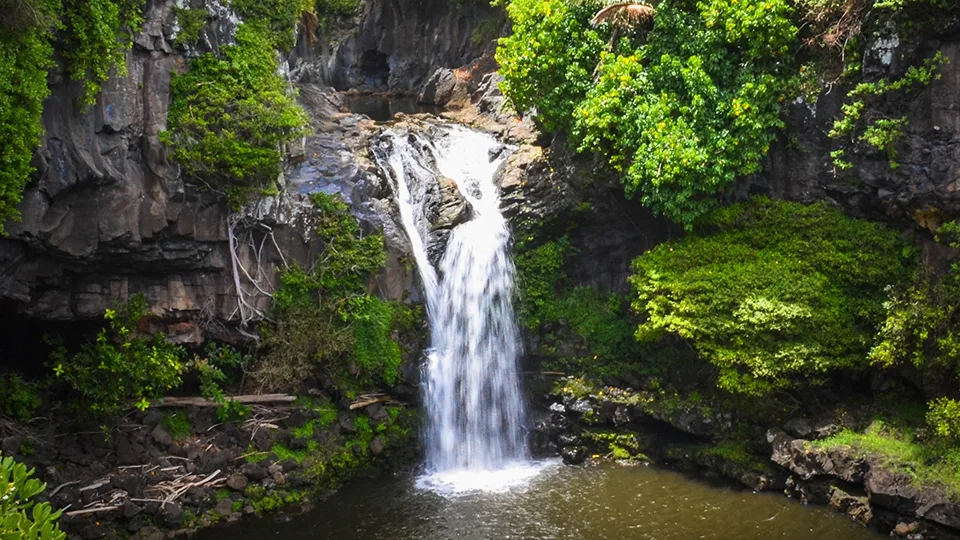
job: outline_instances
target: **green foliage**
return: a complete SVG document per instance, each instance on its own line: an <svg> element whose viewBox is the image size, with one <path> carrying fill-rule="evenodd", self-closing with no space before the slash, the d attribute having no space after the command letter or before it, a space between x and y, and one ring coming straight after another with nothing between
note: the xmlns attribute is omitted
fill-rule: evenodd
<svg viewBox="0 0 960 540"><path fill-rule="evenodd" d="M171 158L181 165L186 176L208 183L234 195L233 206L241 206L251 191L272 185L280 173L282 145L303 135L308 121L305 113L295 101L293 92L278 71L278 58L272 43L264 31L255 25L243 24L237 30L236 44L221 48L222 57L208 53L192 61L188 73L175 76L171 83L171 105L169 115L169 130L161 133L161 139L173 147Z"/></svg>
<svg viewBox="0 0 960 540"><path fill-rule="evenodd" d="M847 429L831 437L811 443L816 446L826 448L841 446L855 449L865 454L874 454L880 456L886 466L909 475L917 485L939 484L945 487L949 495L956 500L960 499L960 447L942 444L935 441L925 441L920 435L920 430L910 422L905 421L901 418L878 416L863 429L858 431Z"/></svg>
<svg viewBox="0 0 960 540"><path fill-rule="evenodd" d="M174 6L173 10L176 17L178 27L178 31L175 38L175 44L182 46L189 45L195 43L200 39L201 33L210 15L206 9L199 9L195 8Z"/></svg>
<svg viewBox="0 0 960 540"><path fill-rule="evenodd" d="M274 294L277 324L263 326L261 336L266 353L256 375L263 383L276 388L295 386L319 368L345 391L380 385L392 385L397 380L402 351L393 338L393 333L410 317L409 308L382 300L367 292L367 277L386 263L382 234L364 235L347 205L338 197L320 193L314 195L313 202L322 214L316 231L324 243L324 248L312 270L293 265L281 276L281 288Z"/></svg>
<svg viewBox="0 0 960 540"><path fill-rule="evenodd" d="M169 433L175 441L183 441L189 438L193 433L193 427L183 410L179 412L171 413L165 415L162 422L163 426Z"/></svg>
<svg viewBox="0 0 960 540"><path fill-rule="evenodd" d="M958 443L960 443L960 401L944 397L929 402L929 410L926 417L927 423L938 437Z"/></svg>
<svg viewBox="0 0 960 540"><path fill-rule="evenodd" d="M0 235L6 234L3 223L8 219L19 219L20 215L17 206L21 199L23 191L34 169L31 164L32 157L43 133L43 127L40 122L43 102L49 94L47 83L47 69L53 66L51 28L54 23L42 18L40 22L23 23L25 28L11 29L0 26L0 148L4 148L0 155ZM58 2L39 2L38 8L52 10L58 6ZM5 12L4 17L13 16Z"/></svg>
<svg viewBox="0 0 960 540"><path fill-rule="evenodd" d="M0 538L7 540L63 540L67 535L60 530L57 522L63 511L53 511L49 503L36 503L33 499L45 490L47 485L32 477L34 470L14 461L12 457L4 457L0 453Z"/></svg>
<svg viewBox="0 0 960 540"><path fill-rule="evenodd" d="M228 345L220 345L208 341L204 358L196 357L190 363L189 367L197 372L200 382L201 395L206 398L218 404L217 416L221 422L248 417L251 411L249 407L227 397L221 385L230 382L229 372L241 369L249 363L250 357L242 354Z"/></svg>
<svg viewBox="0 0 960 540"><path fill-rule="evenodd" d="M645 44L628 53L605 53L597 70L597 82L574 112L574 135L583 140L580 149L603 153L615 169L625 172L624 184L628 195L639 193L645 205L690 228L694 219L716 206L717 196L740 176L757 173L777 129L783 126L779 114L785 68L797 31L790 19L791 7L783 0L740 4L723 0L698 1L694 11L684 2L661 1L654 24Z"/></svg>
<svg viewBox="0 0 960 540"><path fill-rule="evenodd" d="M50 366L57 380L67 385L71 389L75 411L83 415L102 416L118 412L129 406L131 401L141 410L149 408L149 399L160 397L167 391L180 385L185 367L183 360L183 349L170 343L162 333L143 335L138 332L138 323L148 315L146 300L142 294L131 298L127 303L106 311L107 326L98 333L95 343L84 345L76 354L69 354L64 346L58 345L51 354Z"/></svg>
<svg viewBox="0 0 960 540"><path fill-rule="evenodd" d="M539 334L539 352L553 357L542 365L546 369L602 376L619 376L629 372L637 372L641 367L638 360L639 346L633 338L633 330L625 312L623 299L617 294L603 292L593 286L572 286L563 270L565 261L572 251L568 239L564 237L558 240L547 242L533 249L521 250L516 256L520 322L529 330Z"/></svg>
<svg viewBox="0 0 960 540"><path fill-rule="evenodd" d="M315 8L312 0L230 0L230 6L238 15L245 25L255 24L261 28L263 35L267 37L273 48L287 51L291 49L295 43L296 37L295 31L297 21L304 12L312 13Z"/></svg>
<svg viewBox="0 0 960 540"><path fill-rule="evenodd" d="M24 382L20 376L15 374L2 374L0 378L0 413L21 422L27 422L33 418L34 413L41 403L40 396L35 384Z"/></svg>
<svg viewBox="0 0 960 540"><path fill-rule="evenodd" d="M563 268L566 256L570 249L569 240L564 237L559 240L545 243L539 247L518 253L514 259L517 270L517 282L520 299L519 319L526 328L538 329L548 315L550 305L555 301L563 276Z"/></svg>
<svg viewBox="0 0 960 540"><path fill-rule="evenodd" d="M653 29L641 36L640 30L603 53L599 34L587 26L597 4L586 1L575 7L562 0L514 0L507 6L515 34L502 40L497 56L504 79L502 90L520 111L535 106L547 130L568 130L580 144L580 150L601 152L615 169L623 172L627 195L639 194L647 206L687 226L716 205L717 195L729 187L737 177L756 173L781 122L779 112L797 33L789 3L779 0L743 4L724 0L661 2L657 8Z"/></svg>
<svg viewBox="0 0 960 540"><path fill-rule="evenodd" d="M633 261L636 274L630 280L637 294L633 306L644 319L635 332L641 342L654 343L671 334L687 341L703 357L719 369L718 386L726 391L757 396L801 383L818 383L829 373L844 369L861 369L876 325L881 320L885 286L903 284L909 276L911 253L900 240L896 231L879 224L849 218L823 204L809 205L757 199L714 212L707 221L712 228L682 240L664 243Z"/></svg>
<svg viewBox="0 0 960 540"><path fill-rule="evenodd" d="M512 35L500 39L496 54L502 78L501 88L516 110L522 112L536 107L539 121L550 131L569 129L573 111L592 86L592 73L599 60L603 42L598 32L590 28L588 22L597 4L575 5L565 0L513 0L505 8L512 22Z"/></svg>
<svg viewBox="0 0 960 540"><path fill-rule="evenodd" d="M884 96L900 92L908 92L928 85L942 76L938 71L939 66L949 60L939 51L918 66L911 66L902 76L895 79L882 79L872 82L859 82L846 96L848 101L841 106L841 115L834 123L829 136L835 139L864 141L877 150L887 154L891 168L897 168L895 147L902 137L908 121L904 115L894 118L885 117L878 103ZM849 169L853 165L842 158L843 154L842 149L831 153L835 165L841 169Z"/></svg>
<svg viewBox="0 0 960 540"><path fill-rule="evenodd" d="M85 104L93 104L102 84L110 78L112 70L121 76L126 74L126 54L132 44L133 37L142 24L145 0L63 0L62 16L67 29L65 40L66 46L63 55L67 62L68 70L72 79L83 83Z"/></svg>
<svg viewBox="0 0 960 540"><path fill-rule="evenodd" d="M960 270L956 266L939 278L919 272L911 285L888 290L890 296L884 304L886 316L879 328L875 345L869 353L869 359L879 365L886 367L902 364L911 364L920 370L931 369L952 371L955 376L960 375L960 333L957 326L957 315L960 311ZM944 225L941 230L950 228Z"/></svg>

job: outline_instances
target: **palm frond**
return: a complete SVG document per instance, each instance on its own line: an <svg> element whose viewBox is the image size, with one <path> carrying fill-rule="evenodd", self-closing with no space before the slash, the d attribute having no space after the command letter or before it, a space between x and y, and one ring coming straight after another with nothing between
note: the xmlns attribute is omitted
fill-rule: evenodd
<svg viewBox="0 0 960 540"><path fill-rule="evenodd" d="M597 26L603 24L610 24L626 28L633 28L652 20L655 14L655 9L651 6L646 4L635 2L620 2L611 4L598 11L591 21L591 26Z"/></svg>

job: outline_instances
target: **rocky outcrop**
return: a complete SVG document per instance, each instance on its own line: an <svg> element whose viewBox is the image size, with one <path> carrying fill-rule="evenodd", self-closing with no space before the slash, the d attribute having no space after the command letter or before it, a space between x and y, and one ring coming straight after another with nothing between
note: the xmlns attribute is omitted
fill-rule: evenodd
<svg viewBox="0 0 960 540"><path fill-rule="evenodd" d="M468 64L494 45L506 18L500 9L491 7L485 2L455 2L447 0L369 0L361 3L361 11L354 24L345 29L333 28L315 44L302 39L293 57L294 71L304 81L329 85L341 90L350 89L418 95L428 78L435 79L438 68L456 68ZM446 104L430 97L430 103ZM431 88L445 87L434 83Z"/></svg>
<svg viewBox="0 0 960 540"><path fill-rule="evenodd" d="M0 443L3 453L36 469L36 476L48 486L41 496L55 508L65 510L60 526L74 538L97 538L127 535L135 539L162 538L170 531L195 529L285 507L304 507L351 477L375 474L383 470L412 466L419 450L411 415L396 407L391 417L379 403L355 411L336 410L331 407L258 407L258 418L270 419L267 423L252 419L244 423L220 422L213 407L157 410L133 413L107 434L97 429L79 429L73 425L48 422L44 425L20 426L12 432L0 428ZM357 433L357 420L377 428L378 436ZM337 459L346 451L352 455L350 460ZM320 410L334 418L320 416Z"/></svg>
<svg viewBox="0 0 960 540"><path fill-rule="evenodd" d="M944 220L960 215L960 109L960 43L956 39L916 41L885 36L868 43L862 70L872 81L882 76L899 77L908 67L919 64L939 49L949 61L938 68L943 77L926 87L918 86L911 93L891 98L903 104L902 111L908 119L908 125L901 144L897 145L897 168L891 168L887 153L874 150L862 143L846 157L855 165L848 171L835 170L829 154L835 141L827 136L840 112L840 107L847 88L835 86L824 88L814 103L800 97L785 108L786 130L770 151L763 173L747 183L751 189L765 192L775 197L803 201L827 200L851 215L934 229Z"/></svg>

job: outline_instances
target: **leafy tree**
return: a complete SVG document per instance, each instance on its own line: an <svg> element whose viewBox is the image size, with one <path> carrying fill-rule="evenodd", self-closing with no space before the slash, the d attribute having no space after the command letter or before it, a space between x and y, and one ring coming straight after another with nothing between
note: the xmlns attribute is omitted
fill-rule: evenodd
<svg viewBox="0 0 960 540"><path fill-rule="evenodd" d="M712 212L702 231L678 241L667 242L635 259L631 282L636 293L633 306L644 319L637 329L638 340L653 343L670 334L686 341L718 370L717 386L733 393L760 395L799 384L822 382L828 374L840 370L858 370L867 367L866 357L874 330L882 318L886 286L906 283L912 264L912 251L902 243L897 232L880 224L849 218L823 204L809 205L758 199Z"/></svg>
<svg viewBox="0 0 960 540"><path fill-rule="evenodd" d="M0 538L7 540L63 540L66 536L57 523L62 511L53 512L49 503L36 503L33 499L45 490L47 485L32 477L35 471L16 461L11 457L4 457L0 453Z"/></svg>
<svg viewBox="0 0 960 540"><path fill-rule="evenodd" d="M63 345L58 345L51 354L50 366L56 379L65 383L71 390L74 398L73 405L77 411L87 415L102 416L122 410L132 402L141 411L149 407L149 399L163 396L165 392L180 386L185 368L182 348L170 343L164 334L142 335L138 332L138 323L147 316L147 302L142 294L133 297L125 304L115 309L108 309L104 315L107 325L98 333L95 343L84 345L79 352L71 355Z"/></svg>

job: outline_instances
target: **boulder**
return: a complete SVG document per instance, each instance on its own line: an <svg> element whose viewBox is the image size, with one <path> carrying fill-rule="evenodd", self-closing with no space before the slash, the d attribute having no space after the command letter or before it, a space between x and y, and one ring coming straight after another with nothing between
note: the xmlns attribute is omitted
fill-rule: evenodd
<svg viewBox="0 0 960 540"><path fill-rule="evenodd" d="M578 465L583 463L586 459L589 453L587 448L583 446L569 446L562 449L561 452L561 456L564 463L568 465Z"/></svg>

